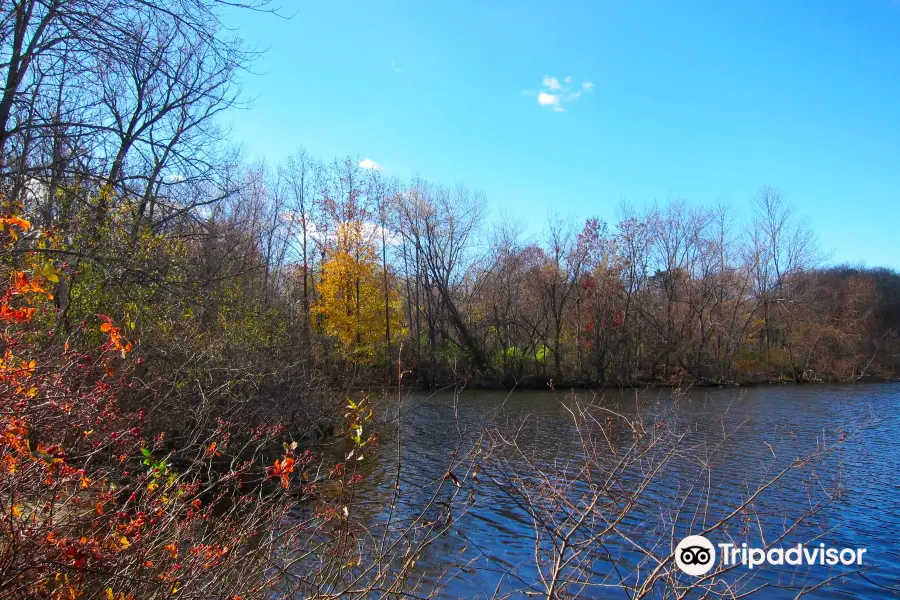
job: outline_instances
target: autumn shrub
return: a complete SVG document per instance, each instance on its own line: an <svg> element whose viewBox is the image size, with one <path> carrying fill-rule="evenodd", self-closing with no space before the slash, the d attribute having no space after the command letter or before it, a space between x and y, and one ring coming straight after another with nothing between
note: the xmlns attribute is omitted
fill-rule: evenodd
<svg viewBox="0 0 900 600"><path fill-rule="evenodd" d="M284 492L296 462L310 461L309 456L294 458L294 446L288 446L275 464L263 465L262 449L271 447L283 428L278 424L258 425L238 442L230 436L227 422L179 448L180 464L172 464L173 453L166 449L166 432L146 433L147 413L142 407L131 411L123 400L134 387L133 372L143 360L132 356L133 344L121 327L103 313L80 323L58 344L45 344L42 338L56 335L40 325L56 309L48 287L57 277L53 270L39 263L39 254L18 255L11 250L19 235L30 228L28 221L17 217L0 218L4 247L0 313L2 358L0 364L0 589L5 597L92 598L138 598L188 594L210 597L252 596L269 587L271 546L264 541L289 507ZM98 335L103 341L91 350L85 350Z"/></svg>

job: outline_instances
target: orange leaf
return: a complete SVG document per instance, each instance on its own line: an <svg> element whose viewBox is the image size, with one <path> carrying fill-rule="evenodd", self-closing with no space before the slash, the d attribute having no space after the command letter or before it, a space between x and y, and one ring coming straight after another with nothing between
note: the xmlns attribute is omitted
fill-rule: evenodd
<svg viewBox="0 0 900 600"><path fill-rule="evenodd" d="M165 545L164 548L169 554L172 559L177 558L178 554L177 547L175 543L170 542L170 543Z"/></svg>
<svg viewBox="0 0 900 600"><path fill-rule="evenodd" d="M273 470L273 474L280 479L282 485L286 490L289 486L289 474L293 471L295 460L294 458L286 456L283 460L276 459Z"/></svg>
<svg viewBox="0 0 900 600"><path fill-rule="evenodd" d="M26 231L31 228L31 223L25 219L18 217L13 216L0 219L0 221L9 225L15 225L24 231Z"/></svg>

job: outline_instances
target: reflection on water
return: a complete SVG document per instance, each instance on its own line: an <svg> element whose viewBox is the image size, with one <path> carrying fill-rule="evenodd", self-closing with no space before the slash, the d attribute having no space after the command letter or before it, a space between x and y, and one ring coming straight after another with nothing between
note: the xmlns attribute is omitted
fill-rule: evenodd
<svg viewBox="0 0 900 600"><path fill-rule="evenodd" d="M816 590L812 597L883 597L900 582L900 558L896 541L900 519L900 479L896 467L900 454L900 385L861 385L853 386L789 386L691 391L672 408L667 392L644 391L636 401L635 392L608 391L595 401L625 414L634 414L637 404L663 404L696 452L711 456L708 516L720 517L780 467L833 441L838 449L805 468L803 476L788 477L763 495L752 524L736 520L728 535L740 538L742 525L758 540L759 527L768 538L784 533L784 515L802 516L814 501L837 484L841 494L818 513L802 521L785 536L783 546L814 542L839 547L867 547L863 575L852 574L849 567L770 567L728 574L727 579L749 589L764 585L763 598L795 597L802 587L843 573L827 588ZM559 469L579 463L579 439L563 392L497 392L465 391L457 398L447 393L406 395L401 406L400 446L402 499L400 509L412 514L424 504L435 483L445 475L450 458L468 449L488 427L516 434L523 455L539 467ZM484 598L516 591L536 582L534 528L518 500L483 478L464 483L473 502L455 522L450 532L426 548L417 565L425 577L438 577L451 561L463 565L439 592L444 598ZM671 548L681 536L692 533L690 520L672 525L664 514L691 496L698 472L697 464L688 460L670 462L623 526L648 546ZM394 485L398 447L396 433L387 427L374 454L370 449L363 490L373 520L385 518L378 511L386 505ZM593 581L602 583L613 563L602 558L605 552L621 565L640 561L619 539L598 551ZM617 597L615 589L595 587L584 592L584 597ZM719 533L710 536L714 544L727 540Z"/></svg>

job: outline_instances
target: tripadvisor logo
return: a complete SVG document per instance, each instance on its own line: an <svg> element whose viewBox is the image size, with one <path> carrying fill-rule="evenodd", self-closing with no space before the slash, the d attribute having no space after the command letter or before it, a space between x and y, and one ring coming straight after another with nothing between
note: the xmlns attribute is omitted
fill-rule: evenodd
<svg viewBox="0 0 900 600"><path fill-rule="evenodd" d="M708 539L700 535L690 535L681 540L675 549L675 560L678 567L688 575L699 576L706 574L714 566L716 554L715 547Z"/></svg>
<svg viewBox="0 0 900 600"><path fill-rule="evenodd" d="M750 569L764 565L811 565L834 566L839 564L846 565L862 565L862 558L868 549L862 548L840 548L826 547L824 543L811 547L800 544L786 548L772 547L767 549L750 547L745 543L739 547L732 543L722 543L717 545L721 552L721 559L723 566L730 567L740 564ZM699 535L690 535L681 540L675 550L675 563L684 573L694 576L700 576L709 572L716 562L716 548L706 537Z"/></svg>

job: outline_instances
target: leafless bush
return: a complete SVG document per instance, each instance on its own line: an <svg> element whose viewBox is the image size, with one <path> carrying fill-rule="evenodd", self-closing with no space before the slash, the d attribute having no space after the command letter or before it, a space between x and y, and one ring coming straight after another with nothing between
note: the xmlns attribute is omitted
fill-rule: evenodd
<svg viewBox="0 0 900 600"><path fill-rule="evenodd" d="M670 399L638 404L632 413L594 398L568 397L559 409L569 411L577 433L576 456L560 455L549 462L524 447L517 438L496 429L490 433L491 459L485 462L485 476L523 511L532 527L536 580L523 582L520 576L507 571L504 577L520 586L508 595L523 594L555 598L618 596L629 598L680 598L686 596L738 598L767 587L751 571L719 562L708 574L694 578L680 572L675 562L675 545L688 534L705 535L720 543L755 542L755 546L767 549L800 541L806 543L823 533L815 517L840 493L840 475L826 460L847 434L829 443L820 439L816 446L791 456L780 455L764 441L759 456L727 456L740 427L729 429L720 418L718 431L711 433L679 418L678 405L686 399L677 392ZM742 481L729 470L727 461L760 461L759 478ZM786 489L806 494L803 506L781 505L777 496ZM832 581L827 576L798 585L798 595Z"/></svg>

